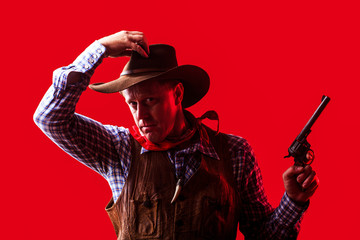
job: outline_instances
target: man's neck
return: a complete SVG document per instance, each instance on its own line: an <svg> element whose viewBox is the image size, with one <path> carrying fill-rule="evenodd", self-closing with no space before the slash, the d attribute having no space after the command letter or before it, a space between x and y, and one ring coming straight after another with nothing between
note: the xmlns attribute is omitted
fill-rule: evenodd
<svg viewBox="0 0 360 240"><path fill-rule="evenodd" d="M186 118L183 111L181 111L183 110L179 111L177 116L176 119L173 130L172 131L167 137L167 139L169 139L174 140L179 139L185 134L187 130L191 127L190 124Z"/></svg>

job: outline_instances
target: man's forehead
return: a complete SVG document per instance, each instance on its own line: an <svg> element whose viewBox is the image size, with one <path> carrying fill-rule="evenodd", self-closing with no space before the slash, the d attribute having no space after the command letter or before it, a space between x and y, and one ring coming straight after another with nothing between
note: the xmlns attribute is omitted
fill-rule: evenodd
<svg viewBox="0 0 360 240"><path fill-rule="evenodd" d="M132 86L126 89L121 92L123 96L127 99L128 98L132 98L136 97L143 96L158 94L160 93L160 91L164 89L164 85L162 84L157 80L146 80L148 81L144 81Z"/></svg>

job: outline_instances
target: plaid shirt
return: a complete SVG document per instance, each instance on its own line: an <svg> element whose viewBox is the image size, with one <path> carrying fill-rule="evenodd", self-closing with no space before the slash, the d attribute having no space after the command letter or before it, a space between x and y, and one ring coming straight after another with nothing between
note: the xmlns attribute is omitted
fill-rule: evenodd
<svg viewBox="0 0 360 240"><path fill-rule="evenodd" d="M34 115L34 120L41 130L62 149L80 162L97 172L107 180L112 191L114 202L119 198L127 177L131 161L130 134L128 129L121 127L109 125L105 125L79 114L75 113L75 107L82 93L87 87L96 67L101 63L104 56L105 48L95 40L71 65L54 70L53 83L43 98ZM247 239L295 239L299 230L301 216L308 206L298 206L284 194L279 206L275 209L271 207L264 192L261 173L251 147L244 138L228 134L229 143L233 166L233 171L242 202L242 216L240 216L240 229ZM185 183L196 171L200 164L193 155L197 151L214 158L219 158L212 145L199 139L185 150L177 151L171 150L167 151L169 158L175 169L176 175L180 174L183 167L184 159L187 159L184 179ZM66 83L70 72L76 72L80 80L75 83ZM142 152L147 151L142 148Z"/></svg>

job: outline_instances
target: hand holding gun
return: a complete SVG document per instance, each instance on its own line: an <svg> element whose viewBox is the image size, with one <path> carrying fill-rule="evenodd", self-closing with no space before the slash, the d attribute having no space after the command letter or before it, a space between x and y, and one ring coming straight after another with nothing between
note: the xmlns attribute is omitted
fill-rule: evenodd
<svg viewBox="0 0 360 240"><path fill-rule="evenodd" d="M310 134L312 126L326 106L330 100L330 98L324 95L322 98L322 102L321 103L313 115L300 133L296 138L289 148L288 151L289 155L284 157L287 158L291 156L294 157L295 164L302 165L302 166L306 165L310 165L313 162L314 158L314 152L311 148L311 146L308 142L306 137Z"/></svg>

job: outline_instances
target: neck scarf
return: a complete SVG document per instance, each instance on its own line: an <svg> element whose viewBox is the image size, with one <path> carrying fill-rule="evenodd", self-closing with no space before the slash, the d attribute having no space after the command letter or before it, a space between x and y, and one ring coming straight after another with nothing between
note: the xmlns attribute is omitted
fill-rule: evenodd
<svg viewBox="0 0 360 240"><path fill-rule="evenodd" d="M137 140L142 147L148 150L155 151L165 151L169 149L173 148L189 140L193 137L196 132L199 132L200 139L206 141L204 142L209 143L209 138L205 128L202 124L202 120L207 118L211 120L217 120L217 134L219 131L219 121L218 114L214 111L208 111L204 113L200 118L196 118L188 111L184 110L184 114L191 126L180 138L176 139L171 139L167 138L163 141L159 143L153 143L146 138L146 137L141 135L136 125L134 125L130 131L131 135Z"/></svg>

